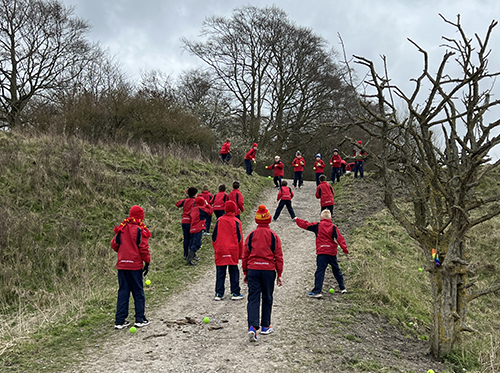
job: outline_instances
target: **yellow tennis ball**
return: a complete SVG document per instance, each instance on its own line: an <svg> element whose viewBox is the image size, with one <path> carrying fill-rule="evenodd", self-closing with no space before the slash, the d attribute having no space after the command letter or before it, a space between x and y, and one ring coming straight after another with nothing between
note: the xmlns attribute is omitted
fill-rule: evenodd
<svg viewBox="0 0 500 373"><path fill-rule="evenodd" d="M137 328L136 330L136 327L132 327L131 326L130 331L132 334L136 332Z"/></svg>
<svg viewBox="0 0 500 373"><path fill-rule="evenodd" d="M332 295L335 291L332 287L329 291Z"/></svg>
<svg viewBox="0 0 500 373"><path fill-rule="evenodd" d="M205 317L203 320L204 323L208 324L210 320L209 319L208 317Z"/></svg>
<svg viewBox="0 0 500 373"><path fill-rule="evenodd" d="M151 282L149 279L145 281L145 284L149 286L151 283Z"/></svg>
<svg viewBox="0 0 500 373"><path fill-rule="evenodd" d="M436 373L431 369L430 369L426 372L429 373Z"/></svg>

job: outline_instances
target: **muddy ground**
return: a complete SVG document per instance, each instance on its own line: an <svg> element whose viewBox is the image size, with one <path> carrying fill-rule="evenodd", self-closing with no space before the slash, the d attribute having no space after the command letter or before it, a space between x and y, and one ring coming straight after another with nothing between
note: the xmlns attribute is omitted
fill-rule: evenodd
<svg viewBox="0 0 500 373"><path fill-rule="evenodd" d="M445 368L427 354L427 342L408 336L381 317L357 311L360 307L349 293L349 265L345 265L344 277L348 293L342 296L330 270L324 280L323 299L309 299L306 294L312 289L315 269L315 255L314 234L298 228L285 209L278 220L270 226L281 237L284 254L284 286L275 289L272 322L275 332L266 336L259 336L257 343L249 343L247 334L246 305L247 286L241 285L245 300L232 301L228 298L218 302L214 301L215 266L187 289L166 299L162 307L146 312L152 324L132 334L125 330L117 331L98 347L86 352L82 362L67 370L71 372L307 372L425 372L429 369L439 372ZM353 227L359 227L364 219L383 208L379 186L360 180L344 190L344 199L335 206L334 219L338 219L340 229L349 244L349 233ZM297 216L310 221L318 221L320 209L319 202L314 196L316 187L314 182L306 182L303 188L294 190L293 206ZM264 193L261 201L274 213L277 190L268 188ZM244 223L245 236L256 226L252 218ZM207 325L201 320L208 316L210 321ZM347 260L345 256L339 254L339 261ZM229 293L229 281L226 280L226 293ZM336 289L334 294L327 293L330 288Z"/></svg>

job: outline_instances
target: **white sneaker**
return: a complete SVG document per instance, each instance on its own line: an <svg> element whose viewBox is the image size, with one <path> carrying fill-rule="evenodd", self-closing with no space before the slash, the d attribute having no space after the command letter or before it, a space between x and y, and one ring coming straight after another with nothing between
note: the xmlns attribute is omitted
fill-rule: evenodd
<svg viewBox="0 0 500 373"><path fill-rule="evenodd" d="M240 300L244 298L242 294L238 294L232 293L231 300Z"/></svg>
<svg viewBox="0 0 500 373"><path fill-rule="evenodd" d="M126 321L122 324L115 324L114 328L118 330L120 330L125 328L129 326L130 324L130 322Z"/></svg>
<svg viewBox="0 0 500 373"><path fill-rule="evenodd" d="M142 322L136 322L135 321L134 326L138 328L144 327L150 324L150 323L145 317Z"/></svg>
<svg viewBox="0 0 500 373"><path fill-rule="evenodd" d="M219 301L223 300L224 296L218 293L217 293L214 298L214 301Z"/></svg>
<svg viewBox="0 0 500 373"><path fill-rule="evenodd" d="M320 293L315 293L311 292L307 294L309 295L308 296L312 298L321 298L322 296L322 294Z"/></svg>
<svg viewBox="0 0 500 373"><path fill-rule="evenodd" d="M346 288L345 290L344 288L342 291L341 289L341 294L346 294L347 292Z"/></svg>

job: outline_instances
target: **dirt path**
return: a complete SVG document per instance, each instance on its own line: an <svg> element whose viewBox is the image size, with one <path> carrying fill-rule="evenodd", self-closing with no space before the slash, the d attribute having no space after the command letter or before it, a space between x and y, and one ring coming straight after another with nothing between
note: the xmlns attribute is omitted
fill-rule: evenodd
<svg viewBox="0 0 500 373"><path fill-rule="evenodd" d="M71 372L268 372L338 372L377 371L386 366L385 372L426 371L432 367L437 373L442 367L425 355L426 344L414 338L408 338L384 320L374 316L355 312L349 294L341 296L331 271L327 272L322 299L308 299L306 295L312 288L315 265L314 234L298 228L285 209L278 220L270 226L281 237L284 253L284 286L275 289L272 322L275 333L260 337L257 343L249 343L247 336L246 305L247 286L243 284L242 289L245 299L241 301L224 300L219 302L213 301L215 281L215 267L188 289L169 298L162 307L148 314L152 324L132 334L125 331L118 331L97 350L87 354L84 362L72 368ZM337 205L335 212L343 223L339 225L349 244L348 234L351 228L358 225L364 217L380 210L381 204L376 188L370 187L369 183L361 182L346 190L344 206ZM298 217L316 222L320 213L319 203L314 196L315 182L306 182L303 189L295 190L294 209ZM263 203L274 213L277 190L267 190ZM245 237L256 226L252 219L245 224ZM349 290L349 270L344 272L347 290ZM328 288L336 288L335 294L324 293ZM203 317L210 317L210 324L202 323ZM230 287L227 279L226 293ZM354 215L361 218L346 218Z"/></svg>

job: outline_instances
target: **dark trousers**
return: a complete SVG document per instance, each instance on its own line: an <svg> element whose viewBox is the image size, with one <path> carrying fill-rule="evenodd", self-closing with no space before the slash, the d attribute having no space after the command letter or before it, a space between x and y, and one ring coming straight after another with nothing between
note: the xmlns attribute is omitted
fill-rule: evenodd
<svg viewBox="0 0 500 373"><path fill-rule="evenodd" d="M342 174L342 170L341 167L337 167L339 168L332 168L332 170L331 179L334 184L335 181L335 177L337 180L337 182L340 182L340 178Z"/></svg>
<svg viewBox="0 0 500 373"><path fill-rule="evenodd" d="M361 179L364 175L363 169L363 165L364 161L355 161L354 170L354 178L358 178L358 171Z"/></svg>
<svg viewBox="0 0 500 373"><path fill-rule="evenodd" d="M294 171L294 175L293 186L296 187L297 187L297 184L300 188L303 184L303 171Z"/></svg>
<svg viewBox="0 0 500 373"><path fill-rule="evenodd" d="M323 206L321 207L321 211L328 209L331 213L333 217L333 211L334 205L329 205L327 206Z"/></svg>
<svg viewBox="0 0 500 373"><path fill-rule="evenodd" d="M333 274L339 285L341 291L345 289L343 280L343 276L339 266L337 260L336 256L324 254L318 254L317 257L317 268L315 274L315 285L312 291L314 293L321 293L323 285L326 268L330 264L332 268Z"/></svg>
<svg viewBox="0 0 500 373"><path fill-rule="evenodd" d="M229 277L230 281L231 293L238 295L241 293L239 282L239 272L238 265L226 265L222 266L216 266L216 281L215 292L223 296L225 292L225 288L226 268L230 269L229 270Z"/></svg>
<svg viewBox="0 0 500 373"><path fill-rule="evenodd" d="M224 210L214 210L214 213L217 219L223 215L225 214Z"/></svg>
<svg viewBox="0 0 500 373"><path fill-rule="evenodd" d="M199 231L201 232L193 233L191 235L191 240L190 247L190 251L192 251L196 253L200 248L202 244L202 241L203 231Z"/></svg>
<svg viewBox="0 0 500 373"><path fill-rule="evenodd" d="M191 236L190 231L190 224L186 223L182 223L183 239L184 258L186 258L187 257L190 246L190 240Z"/></svg>
<svg viewBox="0 0 500 373"><path fill-rule="evenodd" d="M252 173L252 162L250 160L246 159L244 160L246 168L246 173L249 175L253 174Z"/></svg>
<svg viewBox="0 0 500 373"><path fill-rule="evenodd" d="M207 233L210 232L211 223L212 219L212 215L209 215L206 219L205 221L206 225L206 231Z"/></svg>
<svg viewBox="0 0 500 373"><path fill-rule="evenodd" d="M293 209L292 207L291 200L280 200L280 201L274 215L273 219L276 220L277 220L284 206L286 206L289 213L292 219L295 218L295 214Z"/></svg>
<svg viewBox="0 0 500 373"><path fill-rule="evenodd" d="M275 176L274 179L274 183L276 187L281 187L281 184L282 176Z"/></svg>
<svg viewBox="0 0 500 373"><path fill-rule="evenodd" d="M315 174L316 182L317 187L320 183L319 178L322 174L323 173L321 173L317 173Z"/></svg>
<svg viewBox="0 0 500 373"><path fill-rule="evenodd" d="M239 220L240 220L241 223L241 221L240 214L234 216Z"/></svg>
<svg viewBox="0 0 500 373"><path fill-rule="evenodd" d="M226 153L228 154L220 154L221 160L222 163L225 164L229 164L229 160L230 161L232 157L230 153Z"/></svg>
<svg viewBox="0 0 500 373"><path fill-rule="evenodd" d="M115 320L115 324L119 325L124 323L128 315L130 294L131 292L134 299L135 313L135 322L143 322L145 318L145 296L143 288L142 269L138 270L118 270L118 280L119 288L117 298L117 302Z"/></svg>
<svg viewBox="0 0 500 373"><path fill-rule="evenodd" d="M248 327L253 326L257 331L260 326L269 327L271 324L271 316L273 300L274 283L276 276L276 272L268 270L256 270L248 269L247 275L248 285L248 301L247 305ZM262 314L259 321L259 315L261 296L262 298Z"/></svg>

